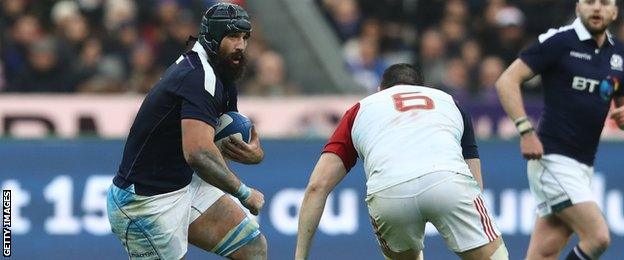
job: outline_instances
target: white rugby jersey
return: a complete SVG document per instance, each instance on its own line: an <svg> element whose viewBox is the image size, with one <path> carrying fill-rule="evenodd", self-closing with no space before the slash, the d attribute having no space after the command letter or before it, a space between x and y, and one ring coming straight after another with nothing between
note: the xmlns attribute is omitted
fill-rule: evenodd
<svg viewBox="0 0 624 260"><path fill-rule="evenodd" d="M363 160L367 179L367 194L371 194L429 173L440 171L449 171L472 176L464 159L479 158L470 118L456 103L450 95L442 91L428 87L405 85L398 85L368 96L347 111L323 151L337 154L342 160L347 171L353 167L358 156Z"/></svg>

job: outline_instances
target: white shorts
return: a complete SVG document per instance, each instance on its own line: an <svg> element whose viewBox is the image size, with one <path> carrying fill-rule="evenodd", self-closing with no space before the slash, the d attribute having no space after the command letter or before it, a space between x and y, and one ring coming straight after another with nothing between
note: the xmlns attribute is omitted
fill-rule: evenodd
<svg viewBox="0 0 624 260"><path fill-rule="evenodd" d="M473 177L451 172L434 172L367 196L367 201L369 212L380 246L385 249L395 252L403 252L410 249L422 250L425 231L425 225L428 221L433 224L444 239L448 247L455 252L462 252L482 246L495 240L500 234L492 218L488 213L478 185Z"/></svg>
<svg viewBox="0 0 624 260"><path fill-rule="evenodd" d="M562 155L554 154L543 155L541 160L529 160L527 166L527 171L530 189L535 199L537 207L537 213L541 217L558 212L569 206L579 203L594 200L590 186L594 171L593 167L581 163L571 158Z"/></svg>
<svg viewBox="0 0 624 260"><path fill-rule="evenodd" d="M181 189L167 193L151 196L145 196L137 195L134 191L134 184L123 190L112 184L108 192L107 205L108 215L112 230L121 241L128 254L130 259L180 259L187 253L188 239L188 226L196 219L225 193L204 181L194 174L191 183L187 186Z"/></svg>

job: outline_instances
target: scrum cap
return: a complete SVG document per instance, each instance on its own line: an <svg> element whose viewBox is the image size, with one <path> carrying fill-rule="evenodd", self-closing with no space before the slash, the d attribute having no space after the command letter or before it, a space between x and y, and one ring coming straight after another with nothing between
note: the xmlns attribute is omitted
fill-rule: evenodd
<svg viewBox="0 0 624 260"><path fill-rule="evenodd" d="M200 30L198 39L200 43L208 53L215 55L218 52L221 41L228 33L239 32L251 33L252 29L248 14L243 8L238 5L229 3L219 3L210 7L206 12L202 19L200 26Z"/></svg>

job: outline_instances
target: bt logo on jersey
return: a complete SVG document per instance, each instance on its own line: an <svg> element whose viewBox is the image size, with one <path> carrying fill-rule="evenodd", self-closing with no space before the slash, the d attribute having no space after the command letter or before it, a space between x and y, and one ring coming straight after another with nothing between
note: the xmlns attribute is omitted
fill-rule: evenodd
<svg viewBox="0 0 624 260"><path fill-rule="evenodd" d="M581 91L585 91L586 89L591 93L593 93L596 88L600 83L600 81L592 79L590 79L578 76L575 76L573 79L572 88Z"/></svg>
<svg viewBox="0 0 624 260"><path fill-rule="evenodd" d="M589 93L594 93L595 90L598 89L601 98L606 101L609 101L614 93L619 89L620 85L619 78L612 76L607 76L604 80L600 81L578 76L574 76L572 84L572 88L576 90L583 91L588 90Z"/></svg>

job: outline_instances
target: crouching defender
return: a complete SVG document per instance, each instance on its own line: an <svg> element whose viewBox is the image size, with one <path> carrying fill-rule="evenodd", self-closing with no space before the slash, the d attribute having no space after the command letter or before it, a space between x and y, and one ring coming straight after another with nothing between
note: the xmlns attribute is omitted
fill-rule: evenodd
<svg viewBox="0 0 624 260"><path fill-rule="evenodd" d="M327 144L311 176L300 211L296 253L296 259L307 259L313 235L317 229L328 195L354 165L358 157L363 160L367 179L367 203L372 224L384 256L388 259L422 259L425 225L428 221L435 226L444 239L448 247L463 259L482 259L504 260L508 258L508 253L496 225L487 210L481 191L482 187L480 162L470 117L454 100L451 96L439 90L423 86L423 77L419 69L407 64L399 64L389 67L384 73L379 92L363 99L347 111Z"/></svg>

